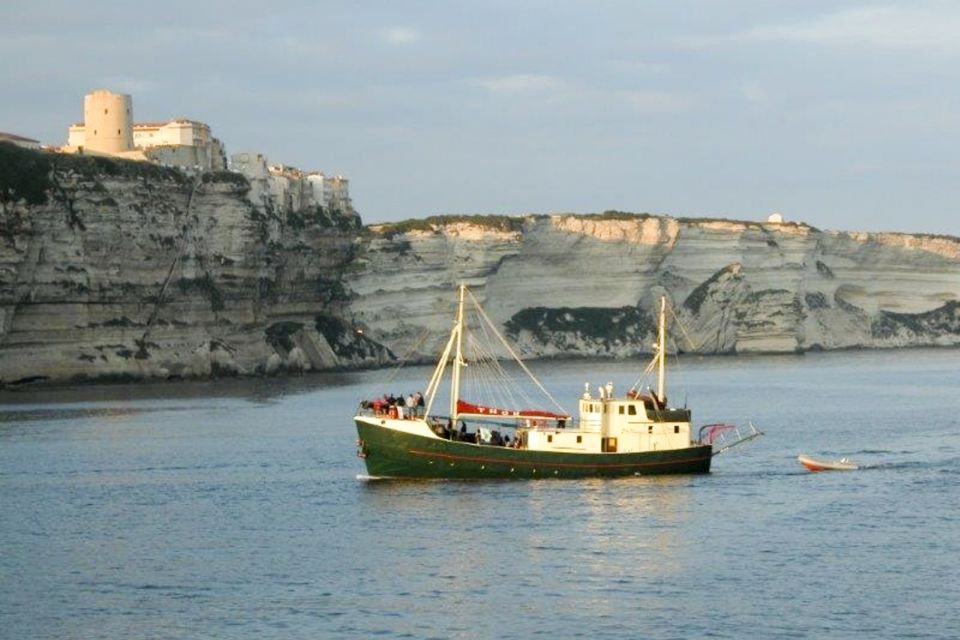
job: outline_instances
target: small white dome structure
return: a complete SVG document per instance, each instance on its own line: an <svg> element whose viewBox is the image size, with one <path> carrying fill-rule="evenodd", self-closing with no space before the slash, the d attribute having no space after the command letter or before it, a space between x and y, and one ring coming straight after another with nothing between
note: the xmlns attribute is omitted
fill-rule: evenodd
<svg viewBox="0 0 960 640"><path fill-rule="evenodd" d="M774 212L769 215L767 219L768 223L778 224L782 224L784 222L784 218L782 214L778 212Z"/></svg>

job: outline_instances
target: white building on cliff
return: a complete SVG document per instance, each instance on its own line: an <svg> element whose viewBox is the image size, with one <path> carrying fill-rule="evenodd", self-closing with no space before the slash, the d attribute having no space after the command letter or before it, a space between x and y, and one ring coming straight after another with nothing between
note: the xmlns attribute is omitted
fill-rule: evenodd
<svg viewBox="0 0 960 640"><path fill-rule="evenodd" d="M265 156L258 153L248 152L231 155L231 169L245 176L251 184L250 199L255 202L270 202L275 206L287 211L296 211L319 205L329 211L336 210L347 215L356 215L349 194L349 180L341 176L329 177L318 171L305 172L295 167L282 164L269 164Z"/></svg>
<svg viewBox="0 0 960 640"><path fill-rule="evenodd" d="M226 156L222 143L213 136L208 125L198 121L182 118L158 122L133 123L132 97L127 94L116 94L106 90L96 90L84 97L84 122L69 126L67 146L62 151L80 153L96 153L157 162L191 169L222 170L226 168Z"/></svg>

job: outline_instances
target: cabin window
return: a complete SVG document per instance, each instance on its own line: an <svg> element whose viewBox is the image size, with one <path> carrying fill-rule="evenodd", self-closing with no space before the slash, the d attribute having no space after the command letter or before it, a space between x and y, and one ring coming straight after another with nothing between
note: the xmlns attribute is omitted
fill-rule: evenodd
<svg viewBox="0 0 960 640"><path fill-rule="evenodd" d="M622 415L624 414L624 407L625 406L621 405L619 407L619 414Z"/></svg>
<svg viewBox="0 0 960 640"><path fill-rule="evenodd" d="M551 435L547 435L547 441L548 443L552 443L553 439L553 436Z"/></svg>
<svg viewBox="0 0 960 640"><path fill-rule="evenodd" d="M674 428L674 433L677 434L678 434L680 429L679 426L680 425L675 425Z"/></svg>
<svg viewBox="0 0 960 640"><path fill-rule="evenodd" d="M653 432L653 425L649 425L648 428L648 434L652 434Z"/></svg>
<svg viewBox="0 0 960 640"><path fill-rule="evenodd" d="M602 452L606 452L613 453L617 452L617 438L613 437L602 438L601 448Z"/></svg>
<svg viewBox="0 0 960 640"><path fill-rule="evenodd" d="M578 443L582 443L582 436L580 435L579 434L576 438L576 442Z"/></svg>
<svg viewBox="0 0 960 640"><path fill-rule="evenodd" d="M636 406L631 404L632 405L628 405L628 414L634 416L632 415L636 415Z"/></svg>

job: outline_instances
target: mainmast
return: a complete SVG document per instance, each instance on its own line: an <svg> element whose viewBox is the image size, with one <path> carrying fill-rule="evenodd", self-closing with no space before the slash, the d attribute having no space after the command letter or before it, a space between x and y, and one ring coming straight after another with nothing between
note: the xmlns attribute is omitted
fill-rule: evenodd
<svg viewBox="0 0 960 640"><path fill-rule="evenodd" d="M459 290L459 302L454 332L456 336L454 359L452 373L452 382L450 403L450 419L455 422L457 418L457 408L459 397L461 370L463 365L462 348L462 339L464 319L464 303L465 299L466 285L461 283Z"/></svg>
<svg viewBox="0 0 960 640"><path fill-rule="evenodd" d="M661 296L661 302L659 320L659 326L657 350L658 356L658 379L657 398L661 404L665 404L665 366L666 344L666 329L665 325L666 311L666 300L665 296Z"/></svg>

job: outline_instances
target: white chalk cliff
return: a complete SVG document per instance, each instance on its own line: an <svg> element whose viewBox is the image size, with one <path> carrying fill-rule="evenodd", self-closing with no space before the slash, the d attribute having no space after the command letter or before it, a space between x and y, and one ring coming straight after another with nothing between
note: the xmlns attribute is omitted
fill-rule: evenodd
<svg viewBox="0 0 960 640"><path fill-rule="evenodd" d="M188 378L381 365L393 358L388 351L359 335L343 322L344 296L338 277L351 259L359 229L358 217L316 207L294 211L263 201L255 206L248 198L250 183L238 173L216 172L190 177L179 171L142 163L91 157L36 153L0 144L0 385L46 382Z"/></svg>
<svg viewBox="0 0 960 640"><path fill-rule="evenodd" d="M821 231L802 224L685 219L614 213L596 216L570 215L528 216L523 218L431 219L413 224L373 226L344 279L355 324L366 328L366 335L402 354L412 349L425 358L437 348L449 326L456 282L466 281L494 319L532 356L591 355L623 357L649 352L653 337L654 306L661 293L668 297L688 335L678 339L679 349L707 353L777 353L824 349L871 348L960 344L960 239L942 236ZM434 336L419 344L425 331Z"/></svg>
<svg viewBox="0 0 960 640"><path fill-rule="evenodd" d="M687 331L678 348L705 353L796 352L817 349L870 348L960 344L960 238L938 236L820 231L801 224L767 224L626 214L439 217L362 229L356 214L274 201L238 173L210 172L195 176L145 163L27 151L0 142L0 387L38 382L187 378L381 366L409 353L412 360L432 361L451 327L456 284L465 280L493 318L528 356L631 356L651 351L655 301L665 293Z"/></svg>

